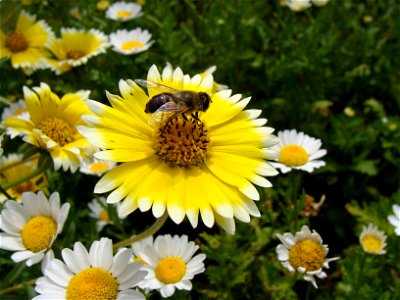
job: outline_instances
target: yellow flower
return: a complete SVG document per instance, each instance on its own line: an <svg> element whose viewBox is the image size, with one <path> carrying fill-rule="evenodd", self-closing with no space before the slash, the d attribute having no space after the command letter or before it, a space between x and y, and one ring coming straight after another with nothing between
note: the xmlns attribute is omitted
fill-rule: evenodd
<svg viewBox="0 0 400 300"><path fill-rule="evenodd" d="M294 235L289 232L282 234L277 234L278 239L283 243L277 246L276 251L279 259L284 267L288 269L291 272L298 272L304 274L304 280L311 282L315 288L318 288L314 275L315 276L321 279L325 278L327 275L323 270L323 268L329 268L329 262L334 261L339 259L339 257L330 258L326 258L329 250L327 245L322 244L322 238L314 229L312 233L307 225L303 225L300 232L298 232Z"/></svg>
<svg viewBox="0 0 400 300"><path fill-rule="evenodd" d="M60 74L70 70L71 68L86 64L89 58L93 57L105 52L109 45L107 36L103 33L95 29L92 29L88 31L84 30L79 30L72 28L61 28L61 38L57 39L50 43L49 48L57 59L47 59L47 62L52 69L58 74Z"/></svg>
<svg viewBox="0 0 400 300"><path fill-rule="evenodd" d="M95 149L76 129L77 126L85 123L81 119L81 115L91 113L86 104L86 100L88 99L89 91L80 91L64 95L61 99L51 91L50 87L46 83L41 83L40 87L36 87L31 90L24 86L24 96L27 108L30 116L29 120L13 117L6 118L3 122L4 127L11 127L21 132L24 136L24 141L47 150L52 157L56 171L62 167L65 172L69 168L74 173L79 166L80 160L92 154Z"/></svg>
<svg viewBox="0 0 400 300"><path fill-rule="evenodd" d="M37 169L37 160L33 161L29 161L22 163L23 155L11 154L6 157L0 157L0 184L8 184L17 180L21 178L21 175L25 175L29 174L33 172ZM7 194L17 201L21 201L23 192L36 192L42 190L44 190L47 185L47 181L44 175L41 174L21 183L6 190ZM1 203L8 199L4 194L0 194L0 201Z"/></svg>
<svg viewBox="0 0 400 300"><path fill-rule="evenodd" d="M6 33L0 30L0 58L6 57L11 59L11 63L14 68L23 68L27 70L34 70L47 67L43 60L49 56L49 52L44 48L54 39L54 35L51 29L43 20L37 21L35 16L31 15L24 11L21 11L14 31Z"/></svg>
<svg viewBox="0 0 400 300"><path fill-rule="evenodd" d="M374 225L370 223L369 222L368 226L364 226L359 238L360 243L364 251L371 254L381 255L386 253L385 246L386 248L386 241L387 237L383 231L378 230L378 228Z"/></svg>
<svg viewBox="0 0 400 300"><path fill-rule="evenodd" d="M108 196L107 203L123 202L119 209L119 216L126 216L138 208L142 211L147 211L151 208L155 217L161 217L166 210L175 223L180 224L186 215L193 227L197 226L199 212L206 226L212 227L215 221L229 232L234 233L234 217L245 222L250 222L250 216L260 216L259 211L253 200L259 200L259 194L254 184L264 187L270 187L271 183L262 176L272 176L278 173L265 159L275 159L279 154L267 148L277 143L277 138L272 135L273 129L265 126L266 119L258 119L261 110L244 110L251 98L242 99L241 95L232 95L230 89L211 94L213 80L211 74L203 79L198 75L191 78L183 73L180 68L174 69L168 64L161 76L155 65L150 68L147 79L176 89L207 93L211 98L212 103L207 111L199 115L198 119L188 113L170 119L166 116L161 123L151 127L148 122L153 119L151 114L146 114L144 110L147 102L154 96L162 93L162 88L148 87L149 96L132 80L120 81L119 86L122 97L106 93L112 107L93 101L89 101L89 106L96 116L83 117L91 126L78 128L94 145L106 150L94 154L96 158L122 163L104 175L95 187L95 193L103 193L115 190Z"/></svg>

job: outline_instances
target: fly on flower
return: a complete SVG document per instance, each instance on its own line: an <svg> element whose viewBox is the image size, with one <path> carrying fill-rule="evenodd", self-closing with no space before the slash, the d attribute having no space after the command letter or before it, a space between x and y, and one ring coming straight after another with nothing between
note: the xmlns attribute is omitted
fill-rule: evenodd
<svg viewBox="0 0 400 300"><path fill-rule="evenodd" d="M145 113L153 113L149 121L150 126L162 124L164 120L166 120L161 131L162 132L166 129L172 119L181 115L186 121L187 119L184 113L190 113L195 120L198 120L198 111L206 111L212 101L209 95L204 92L186 91L180 91L170 87L151 81L139 79L135 79L136 83L148 88L151 86L164 92L152 97L147 103L145 109Z"/></svg>

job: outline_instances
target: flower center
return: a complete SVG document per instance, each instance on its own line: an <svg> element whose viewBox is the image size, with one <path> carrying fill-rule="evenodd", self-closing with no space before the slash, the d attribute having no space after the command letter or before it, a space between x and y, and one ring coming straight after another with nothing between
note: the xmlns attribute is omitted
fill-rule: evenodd
<svg viewBox="0 0 400 300"><path fill-rule="evenodd" d="M104 211L101 211L99 215L99 219L102 221L107 222L109 221L109 215L107 211L106 210L102 210Z"/></svg>
<svg viewBox="0 0 400 300"><path fill-rule="evenodd" d="M292 267L296 269L302 267L306 269L306 271L315 271L320 269L323 265L325 258L325 254L324 250L321 245L317 242L311 239L306 239L296 243L289 251L289 261Z"/></svg>
<svg viewBox="0 0 400 300"><path fill-rule="evenodd" d="M296 145L287 145L283 147L282 147L280 151L280 155L279 162L289 167L300 166L305 165L308 161L308 155L306 151L303 147Z"/></svg>
<svg viewBox="0 0 400 300"><path fill-rule="evenodd" d="M58 118L54 117L55 118L48 118L39 125L39 129L46 135L56 142L61 146L63 146L73 141L74 130L65 122L62 120Z"/></svg>
<svg viewBox="0 0 400 300"><path fill-rule="evenodd" d="M139 42L141 41L137 41L133 40L135 41L129 41L124 43L121 47L123 50L130 50L134 48L142 48L144 47L143 43Z"/></svg>
<svg viewBox="0 0 400 300"><path fill-rule="evenodd" d="M379 253L382 249L382 241L377 236L368 234L364 236L362 240L362 245L365 252L375 254Z"/></svg>
<svg viewBox="0 0 400 300"><path fill-rule="evenodd" d="M21 232L22 241L25 247L33 252L38 252L45 249L49 248L53 239L57 232L57 226L56 222L52 218L45 216L37 216L30 219L24 226Z"/></svg>
<svg viewBox="0 0 400 300"><path fill-rule="evenodd" d="M72 50L67 53L67 58L69 59L78 60L80 58L85 55L82 51L76 50Z"/></svg>
<svg viewBox="0 0 400 300"><path fill-rule="evenodd" d="M117 13L117 17L122 18L126 18L131 16L132 14L131 12L127 11L120 11Z"/></svg>
<svg viewBox="0 0 400 300"><path fill-rule="evenodd" d="M22 33L18 32L13 32L8 35L6 39L6 47L12 51L14 53L23 51L27 49L28 48L28 44L26 39L24 35Z"/></svg>
<svg viewBox="0 0 400 300"><path fill-rule="evenodd" d="M109 166L110 165L106 162L94 162L89 168L90 171L96 173L101 173L106 170Z"/></svg>
<svg viewBox="0 0 400 300"><path fill-rule="evenodd" d="M110 273L103 269L95 267L96 268L89 268L82 271L73 276L69 282L66 292L66 299L71 300L80 300L84 299L89 300L114 300L117 298L118 290L119 286L116 280Z"/></svg>
<svg viewBox="0 0 400 300"><path fill-rule="evenodd" d="M157 279L165 284L175 283L180 281L186 273L186 265L184 261L179 257L166 257L158 262L155 272Z"/></svg>
<svg viewBox="0 0 400 300"><path fill-rule="evenodd" d="M188 119L182 115L165 121L161 125L155 138L155 142L154 146L156 153L160 158L163 161L172 166L186 167L203 165L208 155L209 143L209 139L206 128L202 122L192 118Z"/></svg>

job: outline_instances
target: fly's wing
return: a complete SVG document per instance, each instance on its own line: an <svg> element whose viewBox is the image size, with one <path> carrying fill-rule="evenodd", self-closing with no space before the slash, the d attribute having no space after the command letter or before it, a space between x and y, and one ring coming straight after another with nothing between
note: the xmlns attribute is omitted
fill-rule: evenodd
<svg viewBox="0 0 400 300"><path fill-rule="evenodd" d="M187 106L186 106L182 104L178 104L172 101L171 101L164 104L156 111L152 114L148 122L150 126L160 125L163 121L168 119L169 118L184 112L188 110Z"/></svg>
<svg viewBox="0 0 400 300"><path fill-rule="evenodd" d="M134 81L139 85L148 89L154 89L160 92L159 93L159 94L164 93L172 93L172 94L177 92L179 91L171 87L155 82L147 80L141 79L135 79Z"/></svg>

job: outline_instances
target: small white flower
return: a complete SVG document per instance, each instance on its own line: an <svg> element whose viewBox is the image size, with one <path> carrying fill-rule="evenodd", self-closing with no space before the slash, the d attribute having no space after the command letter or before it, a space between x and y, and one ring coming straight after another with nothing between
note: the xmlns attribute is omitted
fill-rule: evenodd
<svg viewBox="0 0 400 300"><path fill-rule="evenodd" d="M294 237L292 233L277 234L278 239L283 243L277 246L276 251L278 255L278 259L281 261L283 266L291 272L298 272L304 274L303 278L313 284L315 288L318 288L314 276L322 279L328 275L321 268L329 268L329 262L334 261L339 259L339 257L331 258L326 258L329 249L327 245L323 245L321 236L314 230L311 232L307 225L301 227L301 231L296 233Z"/></svg>
<svg viewBox="0 0 400 300"><path fill-rule="evenodd" d="M89 252L86 249L80 242L75 242L73 250L66 248L61 251L63 261L56 259L50 260L44 267L43 273L44 277L39 278L36 282L35 290L40 294L32 299L38 300L41 299L99 299L99 297L106 299L115 299L120 300L124 299L141 300L145 299L144 295L133 288L146 276L146 272L141 270L142 264L137 262L129 262L132 255L132 249L122 248L113 256L112 249L112 241L107 238L103 238L99 241L94 241L91 246Z"/></svg>
<svg viewBox="0 0 400 300"><path fill-rule="evenodd" d="M107 9L106 13L106 17L110 19L121 21L127 21L136 18L140 17L142 15L141 10L142 6L136 3L130 3L122 1L113 4Z"/></svg>
<svg viewBox="0 0 400 300"><path fill-rule="evenodd" d="M119 30L115 32L110 34L110 42L113 47L112 49L113 51L127 55L136 54L145 51L149 49L153 42L154 41L150 41L152 36L147 30L142 30L141 28L137 28L129 31L125 29Z"/></svg>
<svg viewBox="0 0 400 300"><path fill-rule="evenodd" d="M393 208L394 214L395 215L390 215L388 216L388 220L395 228L395 234L399 236L400 236L400 205L394 204L392 208Z"/></svg>
<svg viewBox="0 0 400 300"><path fill-rule="evenodd" d="M325 166L325 162L318 159L327 154L326 149L321 149L321 140L308 136L302 132L298 132L294 130L286 130L278 132L279 144L272 147L272 149L279 152L281 156L277 159L278 163L271 162L271 165L280 169L282 173L287 173L293 169L306 171L311 173L315 169Z"/></svg>
<svg viewBox="0 0 400 300"><path fill-rule="evenodd" d="M366 253L381 255L386 253L385 246L386 248L386 241L387 237L383 231L378 230L378 228L374 225L370 223L369 222L368 226L364 226L359 238L360 243L363 249Z"/></svg>
<svg viewBox="0 0 400 300"><path fill-rule="evenodd" d="M51 247L57 235L61 233L69 211L70 206L67 202L60 207L60 200L58 192L51 194L48 201L42 191L35 194L31 192L27 192L22 195L22 203L10 200L5 203L5 209L2 210L0 218L0 229L4 231L0 235L1 243L0 248L16 252L11 257L13 261L18 262L26 260L26 264L30 266L42 260L46 253Z"/></svg>
<svg viewBox="0 0 400 300"><path fill-rule="evenodd" d="M94 199L90 202L89 202L88 206L90 210L89 216L97 220L96 224L96 228L99 233L107 224L112 224L109 214L106 208L108 204L105 197L100 197L99 200L95 199Z"/></svg>
<svg viewBox="0 0 400 300"><path fill-rule="evenodd" d="M85 159L81 161L79 171L84 174L100 176L102 175L116 166L116 163L114 162L107 161L94 158L92 159Z"/></svg>
<svg viewBox="0 0 400 300"><path fill-rule="evenodd" d="M1 116L1 120L3 120L9 117L14 117L25 120L29 120L30 116L28 111L26 107L25 100L21 99L18 101L10 104L10 106L5 108L4 109ZM23 132L14 128L10 127L6 127L6 134L11 136L9 137L14 138L19 135L23 135ZM1 126L4 127L4 125Z"/></svg>
<svg viewBox="0 0 400 300"><path fill-rule="evenodd" d="M286 4L292 11L296 11L297 12L302 11L306 9L311 6L310 0L288 0Z"/></svg>
<svg viewBox="0 0 400 300"><path fill-rule="evenodd" d="M180 290L191 290L192 286L191 281L195 275L204 272L205 268L203 262L206 257L205 254L199 254L193 257L194 253L200 248L194 242L188 241L188 237L184 235L180 237L176 235L172 237L173 236L169 235L158 236L152 245L152 238L134 246L136 255L144 262L144 270L148 270L148 274L144 280L143 287L150 290L159 290L163 298L173 296L176 288Z"/></svg>

